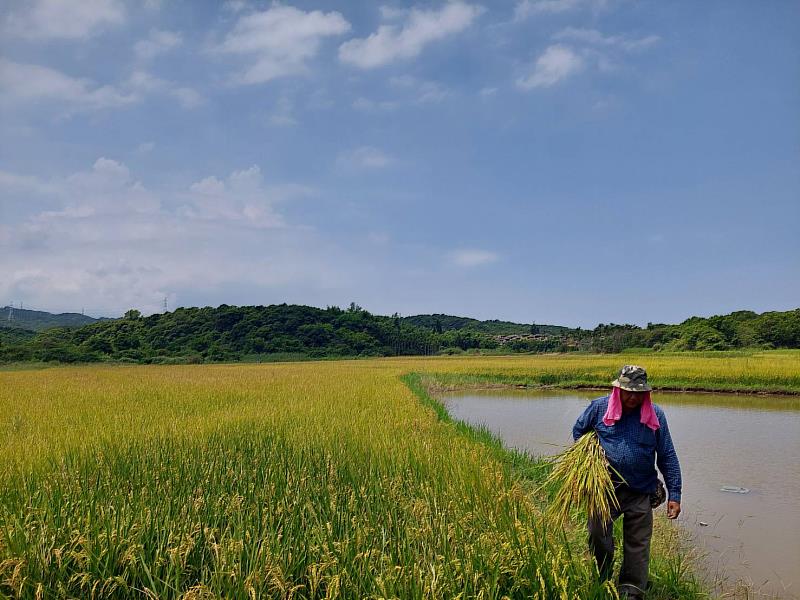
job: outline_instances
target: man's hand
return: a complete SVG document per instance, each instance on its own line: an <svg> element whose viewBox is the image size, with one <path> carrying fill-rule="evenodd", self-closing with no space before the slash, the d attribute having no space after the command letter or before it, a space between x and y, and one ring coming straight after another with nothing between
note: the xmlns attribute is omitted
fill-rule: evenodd
<svg viewBox="0 0 800 600"><path fill-rule="evenodd" d="M681 511L681 506L679 502L672 501L668 501L667 506L667 519L676 519Z"/></svg>

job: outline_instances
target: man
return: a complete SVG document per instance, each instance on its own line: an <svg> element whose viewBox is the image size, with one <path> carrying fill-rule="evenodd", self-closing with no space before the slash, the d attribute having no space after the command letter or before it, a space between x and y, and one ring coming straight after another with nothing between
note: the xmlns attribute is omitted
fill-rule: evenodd
<svg viewBox="0 0 800 600"><path fill-rule="evenodd" d="M612 382L612 393L593 401L576 422L573 428L573 436L576 440L588 431L594 430L610 464L622 477L624 482L615 477L615 489L620 508L612 509L611 521L605 523L594 521L588 522L589 546L596 559L601 577L608 579L612 576L614 550L613 521L623 514L623 559L619 577L619 592L629 598L642 598L647 586L650 546L653 522L651 496L664 492L655 469L656 463L663 476L669 497L667 508L667 518L676 519L681 512L681 474L678 460L663 411L652 403L645 368L627 364L620 371L618 378Z"/></svg>

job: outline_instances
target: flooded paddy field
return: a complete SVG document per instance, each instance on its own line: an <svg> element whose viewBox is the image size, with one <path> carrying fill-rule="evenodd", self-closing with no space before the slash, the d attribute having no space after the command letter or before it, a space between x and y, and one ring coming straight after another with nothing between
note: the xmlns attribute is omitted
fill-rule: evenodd
<svg viewBox="0 0 800 600"><path fill-rule="evenodd" d="M664 409L681 464L683 477L683 512L678 522L692 533L696 544L707 552L705 566L711 579L726 578L719 582L729 588L738 580L749 583L755 591L784 598L796 598L800 592L800 502L800 397L705 394L654 393L654 401ZM541 455L556 455L571 442L571 427L590 400L603 394L596 391L561 391L494 390L449 393L442 397L453 418L486 427L500 436L507 445Z"/></svg>

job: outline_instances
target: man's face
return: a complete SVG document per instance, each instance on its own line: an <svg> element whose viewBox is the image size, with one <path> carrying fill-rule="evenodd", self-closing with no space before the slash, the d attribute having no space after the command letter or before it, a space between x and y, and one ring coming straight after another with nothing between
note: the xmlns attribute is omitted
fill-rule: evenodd
<svg viewBox="0 0 800 600"><path fill-rule="evenodd" d="M620 397L622 405L625 410L632 410L638 408L644 400L646 392L636 392L620 389Z"/></svg>

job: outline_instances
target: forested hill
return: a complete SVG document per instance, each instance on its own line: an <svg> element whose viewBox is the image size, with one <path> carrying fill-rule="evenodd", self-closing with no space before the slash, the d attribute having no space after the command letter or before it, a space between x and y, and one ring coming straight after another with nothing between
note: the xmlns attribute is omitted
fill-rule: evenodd
<svg viewBox="0 0 800 600"><path fill-rule="evenodd" d="M267 306L180 308L172 312L143 317L133 309L120 319L100 321L75 329L61 327L39 332L34 338L20 343L4 343L0 337L0 361L37 360L71 362L114 360L141 362L189 362L331 357L340 356L383 356L405 354L432 354L446 344L479 347L481 342L476 338L468 340L461 334L435 336L432 331L402 323L399 317L376 316L353 304L347 311L334 306L324 309L307 306L281 304Z"/></svg>
<svg viewBox="0 0 800 600"><path fill-rule="evenodd" d="M472 318L440 314L424 314L401 318L403 322L416 326L434 330L438 333L455 330L468 331L493 335L538 334L562 335L569 331L568 327L554 325L532 324L526 324L497 320L488 320L482 321Z"/></svg>
<svg viewBox="0 0 800 600"><path fill-rule="evenodd" d="M57 314L41 311L18 308L10 306L0 307L0 326L8 328L15 328L39 331L55 327L78 327L96 322L100 320L78 313L63 313Z"/></svg>
<svg viewBox="0 0 800 600"><path fill-rule="evenodd" d="M5 344L16 344L28 341L36 337L37 333L32 330L15 327L5 327L0 321L0 348Z"/></svg>
<svg viewBox="0 0 800 600"><path fill-rule="evenodd" d="M59 327L36 332L24 329L0 327L0 362L39 360L65 362L121 361L151 363L296 359L334 357L420 355L474 351L487 352L617 352L630 348L670 351L752 348L800 348L800 310L757 314L748 310L707 318L693 317L678 325L650 324L645 328L632 325L601 324L591 331L544 325L526 325L495 321L480 321L444 315L408 317L374 315L354 304L347 309L280 304L267 306L180 308L172 312L144 317L133 309L120 319L97 321L77 328Z"/></svg>

